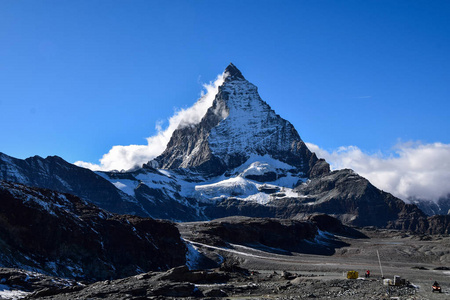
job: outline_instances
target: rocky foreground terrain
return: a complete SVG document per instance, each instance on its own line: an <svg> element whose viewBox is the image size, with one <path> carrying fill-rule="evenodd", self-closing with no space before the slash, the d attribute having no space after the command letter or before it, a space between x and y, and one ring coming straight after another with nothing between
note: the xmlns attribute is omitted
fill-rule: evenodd
<svg viewBox="0 0 450 300"><path fill-rule="evenodd" d="M232 243L222 238L223 247L217 245L221 238L217 237L215 246L206 243L194 242L196 234L202 236L202 231L190 231L202 223L184 223L178 225L185 240L191 240L197 251L191 250L191 270L185 265L162 272L148 272L125 278L88 283L49 277L35 273L10 269L0 269L0 295L12 299L196 299L200 298L211 299L447 299L450 295L450 237L437 235L433 236L421 235L398 231L367 228L360 230L365 237L334 236L346 245L335 248L333 255L322 255L283 251L283 249L258 248ZM377 256L377 249L380 255L383 277L393 279L395 274L405 279L406 284L401 286L383 286L382 275ZM361 278L367 269L371 270L371 278L345 279L345 273L350 270L359 271ZM431 293L431 284L436 280L442 285L443 293ZM200 269L210 263L210 268L195 270L195 262ZM216 223L210 228L218 228Z"/></svg>

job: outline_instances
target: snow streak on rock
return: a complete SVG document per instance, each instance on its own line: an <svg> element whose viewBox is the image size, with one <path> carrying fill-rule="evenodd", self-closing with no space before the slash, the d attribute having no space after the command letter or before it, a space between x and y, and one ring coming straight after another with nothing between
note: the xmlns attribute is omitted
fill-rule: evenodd
<svg viewBox="0 0 450 300"><path fill-rule="evenodd" d="M209 144L213 154L224 159L225 163L229 163L229 158L237 154L250 153L255 153L263 155L269 152L290 152L292 145L301 141L298 135L289 122L283 119L272 110L268 104L261 99L257 91L257 87L246 80L242 79L236 80L227 80L221 89L226 109L216 112L225 118L217 126L212 129L209 139Z"/></svg>

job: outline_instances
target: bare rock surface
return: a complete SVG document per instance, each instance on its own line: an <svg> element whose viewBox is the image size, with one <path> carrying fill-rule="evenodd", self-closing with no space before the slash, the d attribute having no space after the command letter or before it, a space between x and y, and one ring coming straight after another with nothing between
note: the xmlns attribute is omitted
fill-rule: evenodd
<svg viewBox="0 0 450 300"><path fill-rule="evenodd" d="M231 217L205 222L179 223L178 227L186 239L191 242L216 246L230 247L231 244L237 244L268 251L288 254L292 252L307 253L313 253L325 255L332 255L336 249L348 245L330 232L339 233L354 238L365 238L364 234L342 224L339 220L329 216L323 215L316 215L311 217L306 221L265 218L235 217Z"/></svg>
<svg viewBox="0 0 450 300"><path fill-rule="evenodd" d="M112 214L69 194L64 194L49 190L29 187L19 184L0 181L0 265L7 267L22 268L56 276L89 280L113 279L136 274L143 271L162 270L184 264L186 248L176 227L170 222L132 216Z"/></svg>

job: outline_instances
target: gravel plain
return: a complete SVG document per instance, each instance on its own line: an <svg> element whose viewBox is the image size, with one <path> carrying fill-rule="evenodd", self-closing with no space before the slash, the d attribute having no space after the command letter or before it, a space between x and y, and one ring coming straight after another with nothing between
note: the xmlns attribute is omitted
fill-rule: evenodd
<svg viewBox="0 0 450 300"><path fill-rule="evenodd" d="M280 251L273 251L256 247L232 244L227 249L199 243L194 243L197 249L212 259L232 261L241 268L249 270L251 274L242 284L252 284L254 289L247 289L243 292L236 288L236 282L220 286L230 299L392 299L450 299L450 237L446 235L430 236L392 230L367 228L359 230L369 238L360 239L337 237L349 245L336 249L334 255L320 255L296 253L280 254ZM392 280L395 276L401 276L408 284L401 286L383 286L383 278ZM188 222L180 230L185 240L195 240L195 231L190 231ZM359 272L361 278L354 280L346 279L346 273L351 269ZM434 281L438 281L442 288L442 293L433 293L431 286ZM370 279L363 278L366 270L371 270ZM382 268L377 257L379 253Z"/></svg>

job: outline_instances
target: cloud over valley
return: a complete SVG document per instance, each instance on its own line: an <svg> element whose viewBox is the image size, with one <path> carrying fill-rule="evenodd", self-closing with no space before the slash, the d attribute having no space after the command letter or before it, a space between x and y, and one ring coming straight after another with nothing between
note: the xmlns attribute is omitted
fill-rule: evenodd
<svg viewBox="0 0 450 300"><path fill-rule="evenodd" d="M436 143L429 144L415 143L402 143L395 146L393 154L385 155L380 153L372 154L365 153L355 146L340 147L339 149L330 152L325 150L314 144L307 143L308 148L317 154L317 156L325 159L331 164L332 170L347 168L354 169L357 173L366 178L377 187L390 193L404 200L415 198L418 199L437 200L450 194L450 144Z"/></svg>

